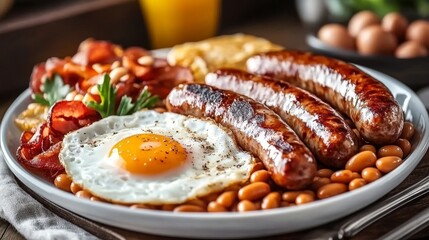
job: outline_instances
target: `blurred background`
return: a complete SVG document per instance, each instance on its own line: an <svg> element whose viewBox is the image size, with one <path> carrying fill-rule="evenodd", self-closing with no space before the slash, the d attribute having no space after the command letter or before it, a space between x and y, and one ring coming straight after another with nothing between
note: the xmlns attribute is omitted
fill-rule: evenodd
<svg viewBox="0 0 429 240"><path fill-rule="evenodd" d="M287 48L325 52L323 46L311 44L309 37L316 36L319 27L328 22L336 22L346 24L352 15L361 10L371 10L380 17L391 11L401 12L411 19L424 18L429 15L429 0L300 0L294 1L272 0L206 0L202 1L186 0L26 0L0 0L0 64L1 82L0 91L2 98L17 94L27 87L32 68L35 64L53 56L62 57L73 55L76 51L80 42L90 37L97 39L109 40L125 47L135 45L150 49L168 47L181 42L200 40L211 36L241 32L263 37ZM409 82L414 89L429 83L426 78L416 83L415 78L422 78L393 71L396 59L382 57L378 58L344 55L327 51L331 55L381 70L398 78L406 83L410 77L414 80ZM426 66L428 58L423 58ZM398 63L403 67L403 62Z"/></svg>

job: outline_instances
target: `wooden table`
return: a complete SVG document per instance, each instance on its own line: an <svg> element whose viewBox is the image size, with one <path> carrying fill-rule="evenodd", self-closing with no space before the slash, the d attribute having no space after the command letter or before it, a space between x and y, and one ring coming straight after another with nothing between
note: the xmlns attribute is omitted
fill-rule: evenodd
<svg viewBox="0 0 429 240"><path fill-rule="evenodd" d="M267 38L274 42L290 47L301 49L306 49L304 38L305 34L304 30L293 16L281 15L258 21L245 23L239 26L223 29L220 34L242 32L252 34ZM355 237L354 239L374 239L382 235L429 206L429 195L417 200L396 211L377 222ZM318 227L305 231L274 237L270 239L310 239L319 238L323 239L330 236L346 218ZM422 161L409 177L394 190L385 197L388 197L409 186L426 176L429 171L429 153L426 153ZM13 227L3 220L0 220L0 240L13 239L24 239ZM153 239L159 240L168 238L132 232L115 228L111 228L128 239ZM15 96L19 93L11 93L11 97L0 99L0 119ZM429 230L425 229L413 237L418 238L429 237ZM265 26L270 26L269 30Z"/></svg>

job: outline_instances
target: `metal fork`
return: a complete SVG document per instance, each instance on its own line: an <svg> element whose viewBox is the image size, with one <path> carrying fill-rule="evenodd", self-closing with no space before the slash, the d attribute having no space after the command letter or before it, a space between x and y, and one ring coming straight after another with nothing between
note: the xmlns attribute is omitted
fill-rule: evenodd
<svg viewBox="0 0 429 240"><path fill-rule="evenodd" d="M362 211L348 219L346 223L342 225L336 234L330 237L332 240L349 238L354 236L368 226L390 213L402 206L424 195L429 192L429 176L428 176L404 190L384 200L377 203ZM389 239L395 239L394 237ZM428 213L429 216L429 210Z"/></svg>
<svg viewBox="0 0 429 240"><path fill-rule="evenodd" d="M380 239L385 240L404 240L408 239L415 234L429 226L429 208L426 208L426 209L407 221L386 234L381 237L380 238Z"/></svg>

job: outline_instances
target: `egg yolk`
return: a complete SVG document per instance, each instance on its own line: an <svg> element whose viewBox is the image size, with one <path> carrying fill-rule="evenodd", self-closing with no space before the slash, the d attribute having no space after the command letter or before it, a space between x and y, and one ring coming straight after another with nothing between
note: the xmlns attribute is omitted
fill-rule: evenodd
<svg viewBox="0 0 429 240"><path fill-rule="evenodd" d="M179 168L184 165L187 157L187 153L180 143L168 137L150 133L148 134L141 134L130 136L121 140L114 145L109 154L110 157L113 151L117 151L117 153L120 157L117 164L122 168L133 174L154 175L161 174L171 170Z"/></svg>

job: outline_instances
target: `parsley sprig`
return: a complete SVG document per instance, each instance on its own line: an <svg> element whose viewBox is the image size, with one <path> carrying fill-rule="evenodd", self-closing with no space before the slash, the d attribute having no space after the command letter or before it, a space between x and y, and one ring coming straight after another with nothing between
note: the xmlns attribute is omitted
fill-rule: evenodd
<svg viewBox="0 0 429 240"><path fill-rule="evenodd" d="M110 78L108 74L105 74L102 84L97 85L101 101L98 103L94 101L85 102L86 105L100 113L102 119L111 115L128 115L138 111L144 108L150 108L154 107L159 100L158 96L152 96L150 92L145 87L135 102L133 103L131 97L124 95L121 99L117 108L116 107L116 101L117 91L110 83Z"/></svg>
<svg viewBox="0 0 429 240"><path fill-rule="evenodd" d="M41 88L41 89L43 93L36 93L32 95L33 98L35 102L44 105L48 106L52 106L54 104L58 101L64 99L66 95L70 92L70 86L65 84L64 84L63 80L59 74L55 74L50 78L46 79Z"/></svg>

